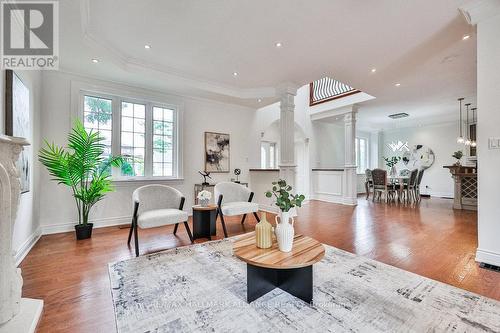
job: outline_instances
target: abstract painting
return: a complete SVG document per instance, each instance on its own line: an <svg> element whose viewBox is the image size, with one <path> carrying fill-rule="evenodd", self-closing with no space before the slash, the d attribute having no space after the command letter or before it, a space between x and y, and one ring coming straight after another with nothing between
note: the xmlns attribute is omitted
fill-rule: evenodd
<svg viewBox="0 0 500 333"><path fill-rule="evenodd" d="M6 70L6 120L5 124L6 134L12 136L25 138L29 140L31 138L30 131L30 94L29 90L18 76L12 70ZM21 153L17 165L20 176L21 186L21 193L29 192L30 188L31 151L30 147L26 146Z"/></svg>
<svg viewBox="0 0 500 333"><path fill-rule="evenodd" d="M229 134L216 133L212 132L205 132L205 171L210 172L229 172L230 164L230 139Z"/></svg>

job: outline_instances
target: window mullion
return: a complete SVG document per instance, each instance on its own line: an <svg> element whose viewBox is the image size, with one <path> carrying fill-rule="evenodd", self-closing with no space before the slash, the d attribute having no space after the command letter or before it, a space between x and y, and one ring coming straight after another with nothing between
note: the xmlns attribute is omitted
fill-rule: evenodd
<svg viewBox="0 0 500 333"><path fill-rule="evenodd" d="M112 100L112 125L111 129L112 129L111 151L113 156L121 155L120 143L121 139L121 106L120 108L121 102L119 98L113 97ZM117 177L121 176L121 169L114 167L112 167L112 176Z"/></svg>

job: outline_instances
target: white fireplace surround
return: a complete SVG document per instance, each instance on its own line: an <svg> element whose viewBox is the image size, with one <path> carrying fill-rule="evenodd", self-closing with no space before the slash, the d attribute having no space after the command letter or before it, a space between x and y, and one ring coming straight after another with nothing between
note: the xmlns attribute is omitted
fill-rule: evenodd
<svg viewBox="0 0 500 333"><path fill-rule="evenodd" d="M12 247L12 232L19 204L20 192L20 185L19 174L15 164L24 146L29 145L26 139L1 135L0 138L0 333L7 332L33 332L39 319L43 305L43 300L23 299L21 297L23 282L20 269L16 267L14 255Z"/></svg>

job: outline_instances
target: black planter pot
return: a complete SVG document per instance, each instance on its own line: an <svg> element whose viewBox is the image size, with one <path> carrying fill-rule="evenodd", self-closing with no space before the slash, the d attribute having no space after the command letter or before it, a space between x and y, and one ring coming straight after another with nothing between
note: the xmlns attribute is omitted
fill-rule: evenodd
<svg viewBox="0 0 500 333"><path fill-rule="evenodd" d="M88 223L85 225L81 224L73 226L75 227L76 236L77 240L81 240L91 238L93 226L93 223Z"/></svg>

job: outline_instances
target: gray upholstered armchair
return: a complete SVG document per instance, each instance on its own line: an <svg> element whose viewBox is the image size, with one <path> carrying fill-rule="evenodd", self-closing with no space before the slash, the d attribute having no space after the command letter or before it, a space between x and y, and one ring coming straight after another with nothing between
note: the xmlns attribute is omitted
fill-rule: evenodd
<svg viewBox="0 0 500 333"><path fill-rule="evenodd" d="M260 221L257 214L259 208L257 203L251 202L254 195L248 188L240 184L232 182L223 182L216 184L214 190L215 198L217 198L217 211L216 219L220 215L225 238L228 237L224 219L224 216L230 216L243 215L241 222L243 224L248 213L253 213L257 221Z"/></svg>
<svg viewBox="0 0 500 333"><path fill-rule="evenodd" d="M134 209L132 223L129 233L128 240L128 245L130 243L133 231L135 240L135 250L136 256L139 256L138 227L143 229L175 224L174 230L174 234L176 234L179 223L183 223L190 239L193 243L192 235L188 223L188 213L182 210L185 199L181 192L171 187L157 184L153 184L137 188L133 193L133 197Z"/></svg>

